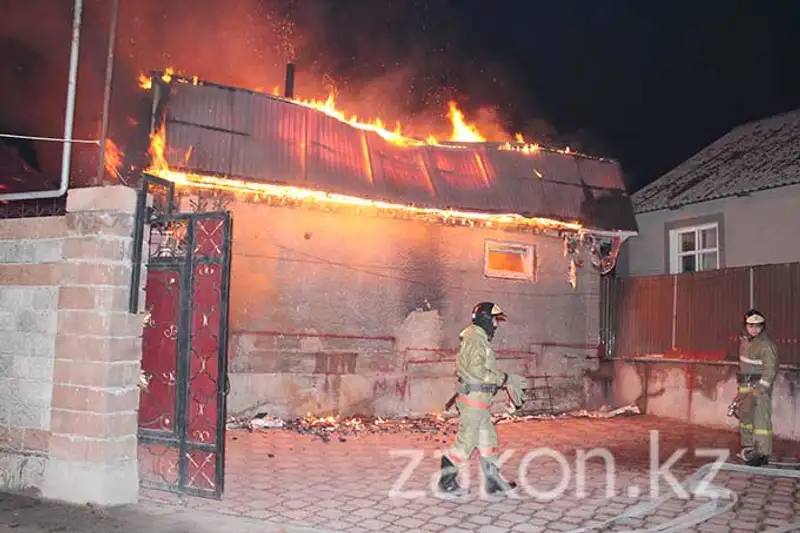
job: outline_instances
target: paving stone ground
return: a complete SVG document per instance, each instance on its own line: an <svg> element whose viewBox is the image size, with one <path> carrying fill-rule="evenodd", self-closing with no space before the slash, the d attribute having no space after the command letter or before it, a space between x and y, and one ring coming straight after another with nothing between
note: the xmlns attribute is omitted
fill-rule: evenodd
<svg viewBox="0 0 800 533"><path fill-rule="evenodd" d="M708 496L683 494L665 478L651 483L651 461L655 461L655 471L680 449L686 450L669 468L678 483L715 458L701 455L703 447L737 451L738 435L731 431L709 429L646 416L606 419L565 419L525 421L497 425L503 450L511 454L502 467L507 477L523 481L517 498L488 498L481 495L477 457L470 463L469 478L473 495L463 502L437 498L431 487L439 471L439 452L453 442L455 426L438 434L376 433L327 442L285 430L228 431L225 494L222 501L180 497L159 491L143 490L140 504L131 509L103 511L116 526L105 529L70 528L65 517L63 529L37 528L35 517L12 531L31 533L42 531L189 531L196 533L226 529L234 531L280 531L279 525L320 531L405 533L422 531L452 533L469 531L482 533L568 531L601 524L636 505L645 504L658 496L671 496L665 503L634 519L614 524L598 531L627 531L656 527L714 502ZM800 520L800 479L717 472L711 482L736 494L738 501L721 498L716 505L733 504L733 508L686 531L705 533L758 532ZM605 450L613 460L613 476L609 478L600 458L588 459L581 478L579 454L598 448ZM800 442L775 442L776 455L788 462L800 462ZM56 513L19 510L17 520ZM0 527L8 524L9 510L0 509ZM124 529L136 519L147 525L145 529ZM392 494L392 488L420 493ZM60 523L55 518L44 526ZM657 432L653 445L650 432Z"/></svg>
<svg viewBox="0 0 800 533"><path fill-rule="evenodd" d="M108 509L99 509L86 506L69 506L40 501L30 496L0 494L0 532L5 533L217 533L225 532L238 533L326 533L322 529L281 524L251 517L230 515L217 512L183 508L146 501L136 506Z"/></svg>

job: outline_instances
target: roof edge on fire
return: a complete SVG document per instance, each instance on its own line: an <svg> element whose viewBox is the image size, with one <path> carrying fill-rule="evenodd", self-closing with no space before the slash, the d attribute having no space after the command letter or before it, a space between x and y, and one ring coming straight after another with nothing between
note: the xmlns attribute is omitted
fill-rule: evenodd
<svg viewBox="0 0 800 533"><path fill-rule="evenodd" d="M631 196L636 214L683 207L692 204L738 196L800 183L800 108L739 125Z"/></svg>
<svg viewBox="0 0 800 533"><path fill-rule="evenodd" d="M154 125L163 124L166 140L165 162L174 171L308 189L369 200L423 208L490 214L508 214L580 225L589 232L635 235L638 229L618 161L543 147L501 142L428 142L408 137L391 138L392 134L346 120L325 110L286 98L176 75L167 80L153 72Z"/></svg>
<svg viewBox="0 0 800 533"><path fill-rule="evenodd" d="M476 145L480 144L495 147L510 147L524 153L534 150L556 153L577 158L582 158L620 165L619 161L613 158L588 155L577 151L559 149L536 143L521 143L506 141L488 141L472 143L437 139L437 146L449 146L455 148L460 148L470 144ZM289 104L306 107L301 103L285 96L276 95L242 87L221 84L217 82L176 74L170 74L171 80L178 83L217 88L223 90L247 93L253 96L267 98ZM428 144L425 139L412 136L403 136L408 140L417 142L421 144ZM153 76L160 77L165 74L161 71L153 71ZM351 124L345 120L339 120L346 124Z"/></svg>

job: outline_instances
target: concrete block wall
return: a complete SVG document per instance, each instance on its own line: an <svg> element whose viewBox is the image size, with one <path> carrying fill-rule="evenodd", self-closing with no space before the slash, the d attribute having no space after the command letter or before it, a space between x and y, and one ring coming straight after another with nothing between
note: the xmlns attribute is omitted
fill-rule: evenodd
<svg viewBox="0 0 800 533"><path fill-rule="evenodd" d="M0 447L0 486L14 491L41 487L48 455L52 415L51 410L61 271L61 255L67 233L64 217L4 220L0 222Z"/></svg>
<svg viewBox="0 0 800 533"><path fill-rule="evenodd" d="M608 362L607 377L611 378L611 387L606 389L607 397L603 400L618 405L636 404L643 413L711 427L738 430L738 420L727 416L728 407L736 395L737 385L736 380L737 366L726 363L694 362L638 358ZM782 368L776 379L773 390L773 429L775 437L800 441L800 369Z"/></svg>
<svg viewBox="0 0 800 533"><path fill-rule="evenodd" d="M80 503L114 504L138 501L137 442L138 377L141 354L142 315L127 313L131 269L132 237L136 192L126 186L69 190L66 216L0 221L0 302L4 342L0 343L3 365L8 365L0 406L3 435L1 460L7 467L0 488L6 490L36 489L44 498Z"/></svg>

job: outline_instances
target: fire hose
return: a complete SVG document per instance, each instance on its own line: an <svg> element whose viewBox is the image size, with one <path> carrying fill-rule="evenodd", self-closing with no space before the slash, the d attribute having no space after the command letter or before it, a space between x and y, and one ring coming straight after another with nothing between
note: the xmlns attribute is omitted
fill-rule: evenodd
<svg viewBox="0 0 800 533"><path fill-rule="evenodd" d="M650 528L630 530L616 533L677 533L685 531L691 527L723 514L734 508L738 502L738 494L732 490L709 483L706 491L713 491L712 500L682 516ZM619 515L593 526L568 531L567 533L582 533L605 528L619 521L641 517L655 510L671 498L670 494L666 494L654 500L635 505ZM800 479L800 470L791 470L783 468L758 467L728 463L724 463L718 469L722 470L764 476ZM710 463L702 466L681 485L686 491L696 488L703 476L714 467L716 463ZM800 521L768 529L761 533L783 533L800 530ZM800 463L776 463L781 465L800 467ZM729 502L721 505L722 496L728 496Z"/></svg>

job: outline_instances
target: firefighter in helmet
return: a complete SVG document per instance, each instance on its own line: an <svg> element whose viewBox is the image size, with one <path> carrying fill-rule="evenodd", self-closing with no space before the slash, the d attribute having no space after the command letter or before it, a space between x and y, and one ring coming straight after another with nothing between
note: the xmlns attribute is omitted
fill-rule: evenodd
<svg viewBox="0 0 800 533"><path fill-rule="evenodd" d="M744 314L744 333L741 337L739 355L738 389L743 398L739 405L737 416L740 421L740 435L742 450L738 456L750 466L760 466L768 463L772 450L772 392L779 365L776 344L771 340L766 332L766 320L763 314L752 308Z"/></svg>
<svg viewBox="0 0 800 533"><path fill-rule="evenodd" d="M460 332L460 346L456 362L456 373L459 378L457 404L460 414L458 431L454 445L443 454L441 462L441 475L438 489L447 495L464 496L468 493L458 485L457 476L460 469L471 457L474 451L478 451L485 480L485 489L488 494L501 493L514 489L517 485L502 478L499 471L499 445L497 433L490 410L492 399L499 390L505 388L515 405L520 404L526 383L523 377L498 370L496 363L496 355L490 344L500 321L506 320L506 314L494 302L481 302L473 308L471 324Z"/></svg>

